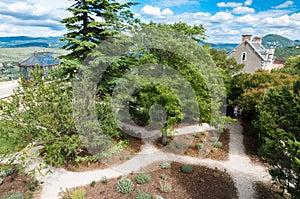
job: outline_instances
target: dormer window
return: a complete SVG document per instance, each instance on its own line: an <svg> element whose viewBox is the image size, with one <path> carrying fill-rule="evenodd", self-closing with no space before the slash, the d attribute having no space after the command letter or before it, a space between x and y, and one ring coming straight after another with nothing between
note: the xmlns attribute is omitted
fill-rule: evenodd
<svg viewBox="0 0 300 199"><path fill-rule="evenodd" d="M246 61L247 55L247 53L246 52L242 52L241 59L241 61Z"/></svg>

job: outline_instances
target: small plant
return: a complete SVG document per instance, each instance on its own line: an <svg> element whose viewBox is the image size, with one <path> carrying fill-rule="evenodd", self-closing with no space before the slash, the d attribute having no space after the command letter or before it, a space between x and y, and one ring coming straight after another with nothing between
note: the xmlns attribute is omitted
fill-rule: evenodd
<svg viewBox="0 0 300 199"><path fill-rule="evenodd" d="M200 150L202 149L203 145L202 143L197 143L196 146L197 149Z"/></svg>
<svg viewBox="0 0 300 199"><path fill-rule="evenodd" d="M107 180L106 176L104 176L102 177L100 182L104 185L108 184L108 178Z"/></svg>
<svg viewBox="0 0 300 199"><path fill-rule="evenodd" d="M0 185L3 184L4 181L1 177L0 180Z"/></svg>
<svg viewBox="0 0 300 199"><path fill-rule="evenodd" d="M161 162L161 168L164 169L170 169L171 168L171 164L167 162L163 162L162 164Z"/></svg>
<svg viewBox="0 0 300 199"><path fill-rule="evenodd" d="M192 173L193 171L193 167L190 165L182 165L181 170L183 173Z"/></svg>
<svg viewBox="0 0 300 199"><path fill-rule="evenodd" d="M135 198L136 199L152 199L152 196L149 194L145 192L141 192L137 194Z"/></svg>
<svg viewBox="0 0 300 199"><path fill-rule="evenodd" d="M7 197L6 199L24 199L23 194L21 193L15 193L17 194L13 194Z"/></svg>
<svg viewBox="0 0 300 199"><path fill-rule="evenodd" d="M38 186L38 182L36 181L32 183L29 183L27 186L30 191L34 192L37 186Z"/></svg>
<svg viewBox="0 0 300 199"><path fill-rule="evenodd" d="M162 180L167 180L167 175L165 174L161 174L161 176L160 176Z"/></svg>
<svg viewBox="0 0 300 199"><path fill-rule="evenodd" d="M205 131L201 133L202 135L207 136L209 134L207 133L209 132Z"/></svg>
<svg viewBox="0 0 300 199"><path fill-rule="evenodd" d="M216 143L218 140L218 138L216 137L211 137L210 140L211 142Z"/></svg>
<svg viewBox="0 0 300 199"><path fill-rule="evenodd" d="M160 195L158 195L156 194L154 199L165 199Z"/></svg>
<svg viewBox="0 0 300 199"><path fill-rule="evenodd" d="M195 138L199 138L200 136L200 132L197 132L194 134Z"/></svg>
<svg viewBox="0 0 300 199"><path fill-rule="evenodd" d="M95 187L96 183L95 181L92 181L90 184L91 187Z"/></svg>
<svg viewBox="0 0 300 199"><path fill-rule="evenodd" d="M184 147L184 143L180 142L177 142L176 144L176 148L181 149Z"/></svg>
<svg viewBox="0 0 300 199"><path fill-rule="evenodd" d="M145 184L150 182L151 180L151 176L147 174L143 173L141 173L137 175L135 179L136 183L139 184Z"/></svg>
<svg viewBox="0 0 300 199"><path fill-rule="evenodd" d="M5 168L7 169L3 169L0 174L0 176L6 177L11 175L11 173L12 175L14 171L13 168Z"/></svg>
<svg viewBox="0 0 300 199"><path fill-rule="evenodd" d="M85 199L86 191L83 189L76 189L70 196L71 199Z"/></svg>
<svg viewBox="0 0 300 199"><path fill-rule="evenodd" d="M217 148L222 148L222 142L218 141L217 141L214 146Z"/></svg>
<svg viewBox="0 0 300 199"><path fill-rule="evenodd" d="M128 194L129 193L133 190L134 186L133 182L129 179L125 178L121 178L118 182L116 187L117 191L124 194Z"/></svg>
<svg viewBox="0 0 300 199"><path fill-rule="evenodd" d="M170 192L172 191L172 184L166 181L160 181L160 185L159 188L161 192L167 192L165 193Z"/></svg>

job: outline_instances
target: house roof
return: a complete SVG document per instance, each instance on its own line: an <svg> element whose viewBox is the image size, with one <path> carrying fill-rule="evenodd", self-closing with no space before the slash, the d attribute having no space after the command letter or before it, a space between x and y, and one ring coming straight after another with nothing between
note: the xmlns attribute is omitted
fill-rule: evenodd
<svg viewBox="0 0 300 199"><path fill-rule="evenodd" d="M56 59L47 52L39 52L35 53L30 57L23 61L19 63L19 67L33 67L37 65L38 65L42 67L49 66L55 66L59 65L60 61Z"/></svg>

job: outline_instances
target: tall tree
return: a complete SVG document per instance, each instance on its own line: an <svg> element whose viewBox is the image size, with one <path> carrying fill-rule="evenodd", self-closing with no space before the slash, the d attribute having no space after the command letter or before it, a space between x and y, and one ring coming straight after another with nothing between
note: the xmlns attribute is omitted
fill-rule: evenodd
<svg viewBox="0 0 300 199"><path fill-rule="evenodd" d="M133 13L128 9L132 6L137 4L136 3L130 2L122 4L113 0L76 0L76 3L66 10L72 13L72 16L66 18L61 21L66 27L68 31L61 40L67 42L62 48L71 52L63 58L70 59L78 59L80 61L84 60L89 53L102 41L128 28L133 26L139 22L139 20L134 18Z"/></svg>

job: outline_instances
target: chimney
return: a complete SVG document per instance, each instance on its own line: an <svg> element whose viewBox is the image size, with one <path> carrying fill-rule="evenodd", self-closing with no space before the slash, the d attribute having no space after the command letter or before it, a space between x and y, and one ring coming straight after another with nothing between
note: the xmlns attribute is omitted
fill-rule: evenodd
<svg viewBox="0 0 300 199"><path fill-rule="evenodd" d="M250 43L252 35L242 35L242 42L245 42L243 41L248 40Z"/></svg>
<svg viewBox="0 0 300 199"><path fill-rule="evenodd" d="M262 38L260 37L254 37L253 42L256 42L260 44L262 43Z"/></svg>

